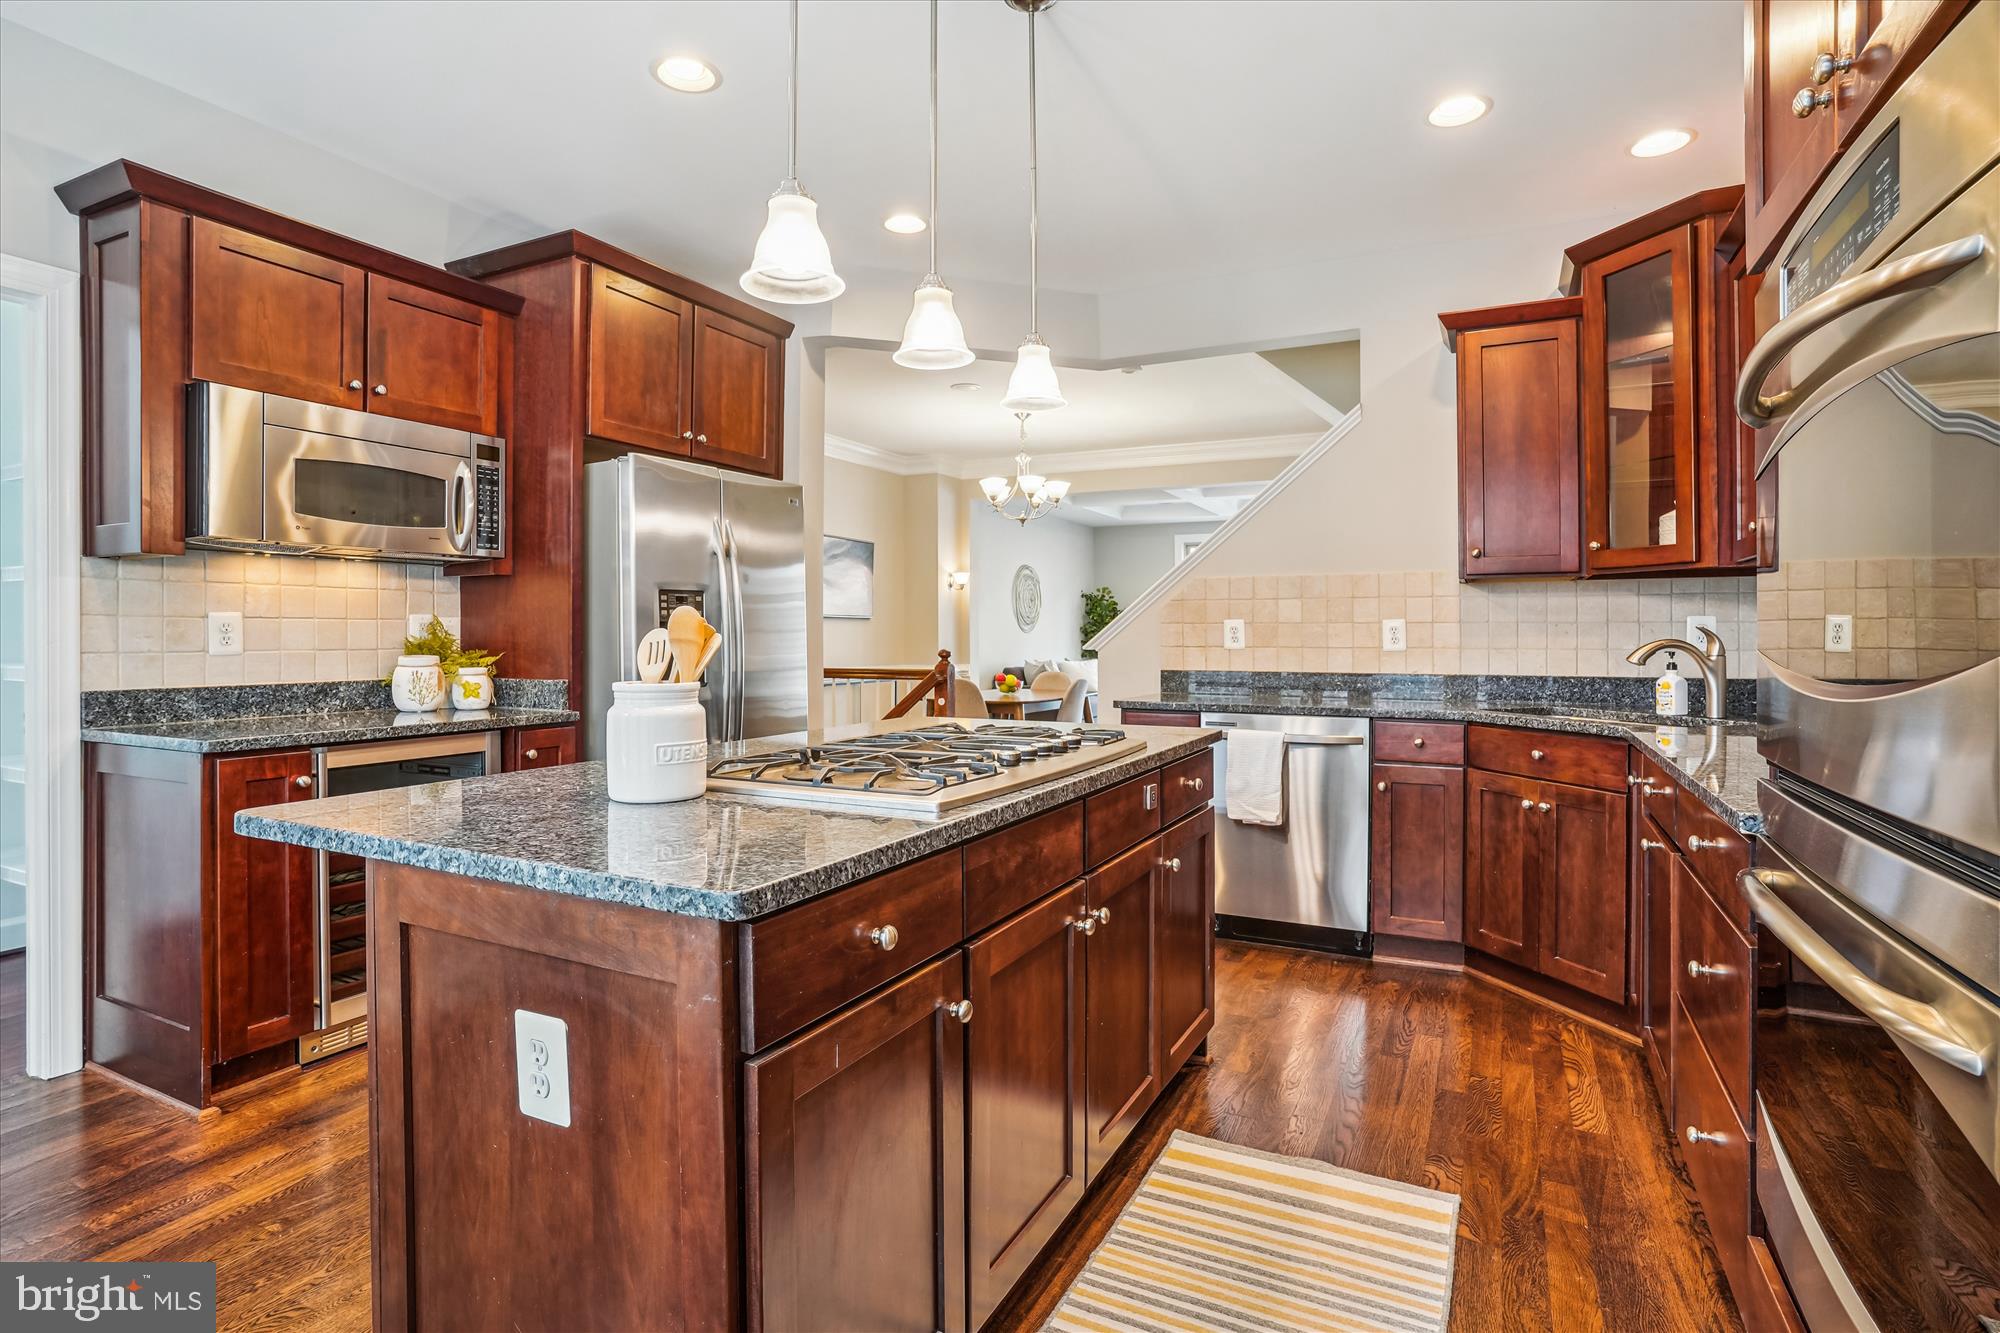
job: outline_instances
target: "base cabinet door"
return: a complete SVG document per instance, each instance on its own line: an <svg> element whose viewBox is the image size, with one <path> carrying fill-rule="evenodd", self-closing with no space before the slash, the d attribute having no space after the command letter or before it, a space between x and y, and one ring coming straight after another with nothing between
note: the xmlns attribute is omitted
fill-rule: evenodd
<svg viewBox="0 0 2000 1333"><path fill-rule="evenodd" d="M1625 1001L1628 944L1626 798L1621 794L1558 783L1543 783L1534 809L1541 824L1543 872L1540 887L1539 969L1542 974L1618 1003Z"/></svg>
<svg viewBox="0 0 2000 1333"><path fill-rule="evenodd" d="M1665 1103L1671 1106L1671 1019L1674 978L1673 902L1676 854L1660 829L1649 819L1641 817L1636 841L1639 896L1643 913L1642 942L1643 962L1639 989L1642 1033L1653 1074Z"/></svg>
<svg viewBox="0 0 2000 1333"><path fill-rule="evenodd" d="M970 942L965 949L966 994L973 1006L972 1021L965 1026L969 1327L976 1329L985 1321L1083 1196L1085 1185L1084 887L1080 880Z"/></svg>
<svg viewBox="0 0 2000 1333"><path fill-rule="evenodd" d="M1387 763L1373 766L1370 841L1371 928L1375 933L1456 942L1463 940L1463 894L1465 811L1465 771L1460 767Z"/></svg>
<svg viewBox="0 0 2000 1333"><path fill-rule="evenodd" d="M866 1329L889 1333L962 1333L965 1328L965 1026L952 1008L964 1000L962 953L956 951L752 1062L745 1069L745 1199L750 1328L777 1333L827 1329Z"/></svg>
<svg viewBox="0 0 2000 1333"><path fill-rule="evenodd" d="M1159 1094L1161 1080L1156 971L1156 873L1161 843L1157 835L1122 854L1087 876L1087 909L1091 914L1086 948L1088 1177L1094 1179Z"/></svg>
<svg viewBox="0 0 2000 1333"><path fill-rule="evenodd" d="M1540 918L1541 822L1537 807L1541 783L1481 770L1467 770L1464 931L1466 945L1525 967L1536 966Z"/></svg>
<svg viewBox="0 0 2000 1333"><path fill-rule="evenodd" d="M1168 829L1162 836L1157 898L1157 967L1162 1053L1159 1076L1169 1081L1207 1037L1214 1024L1214 813L1205 809Z"/></svg>
<svg viewBox="0 0 2000 1333"><path fill-rule="evenodd" d="M315 892L313 855L307 848L243 837L233 830L233 816L240 810L314 797L312 754L301 751L218 760L214 763L214 830L215 904L214 917L216 1061L226 1060L300 1036L313 1029Z"/></svg>
<svg viewBox="0 0 2000 1333"><path fill-rule="evenodd" d="M503 750L503 761L507 771L553 767L575 762L578 758L577 726L519 728L511 730Z"/></svg>

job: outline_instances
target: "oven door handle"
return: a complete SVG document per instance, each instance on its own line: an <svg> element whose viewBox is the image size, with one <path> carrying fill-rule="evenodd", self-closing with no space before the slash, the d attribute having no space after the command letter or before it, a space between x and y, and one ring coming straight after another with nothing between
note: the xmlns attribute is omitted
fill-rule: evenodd
<svg viewBox="0 0 2000 1333"><path fill-rule="evenodd" d="M476 516L476 488L471 467L466 462L459 462L448 484L447 513L447 539L454 550L462 554L467 552L471 543Z"/></svg>
<svg viewBox="0 0 2000 1333"><path fill-rule="evenodd" d="M1741 421L1754 428L1764 428L1788 413L1802 396L1798 386L1766 397L1762 389L1771 372L1804 339L1837 320L1868 304L1932 287L1987 253L1986 237L1974 234L1906 257L1843 280L1790 313L1770 329L1746 357L1738 379L1736 411Z"/></svg>
<svg viewBox="0 0 2000 1333"><path fill-rule="evenodd" d="M1987 1053L1971 1048L1934 1006L1893 991L1866 976L1795 913L1777 894L1772 885L1793 878L1785 872L1764 868L1740 870L1737 881L1749 899L1756 918L1839 995L1891 1033L1938 1060L1977 1078L1987 1070Z"/></svg>

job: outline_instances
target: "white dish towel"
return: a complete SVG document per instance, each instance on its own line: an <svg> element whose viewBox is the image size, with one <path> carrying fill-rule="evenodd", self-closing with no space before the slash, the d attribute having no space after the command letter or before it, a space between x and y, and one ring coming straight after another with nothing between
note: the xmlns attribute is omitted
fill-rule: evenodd
<svg viewBox="0 0 2000 1333"><path fill-rule="evenodd" d="M1226 743L1226 813L1229 818L1245 824L1276 826L1283 824L1283 777L1285 749L1283 732L1240 729L1230 731Z"/></svg>

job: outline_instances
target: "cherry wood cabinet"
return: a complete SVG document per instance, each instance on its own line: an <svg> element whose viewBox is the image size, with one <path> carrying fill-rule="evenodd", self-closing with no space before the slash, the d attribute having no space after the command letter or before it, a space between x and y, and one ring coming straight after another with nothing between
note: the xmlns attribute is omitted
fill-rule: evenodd
<svg viewBox="0 0 2000 1333"><path fill-rule="evenodd" d="M1535 966L1540 919L1541 827L1535 808L1541 784L1536 781L1474 769L1467 772L1464 929L1466 945L1529 969Z"/></svg>
<svg viewBox="0 0 2000 1333"><path fill-rule="evenodd" d="M1650 1068L1665 1100L1670 1098L1671 1025L1673 984L1675 878L1681 873L1675 849L1663 830L1649 817L1635 814L1634 861L1642 913L1640 1000L1640 1029Z"/></svg>
<svg viewBox="0 0 2000 1333"><path fill-rule="evenodd" d="M969 1328L979 1328L1082 1198L1086 1182L1085 1031L1085 898L1081 880L969 942L965 948L966 996L972 1003L974 1021L965 1026Z"/></svg>
<svg viewBox="0 0 2000 1333"><path fill-rule="evenodd" d="M705 308L697 308L694 315L692 364L693 437L690 454L698 461L775 477L782 474L782 339L770 329Z"/></svg>
<svg viewBox="0 0 2000 1333"><path fill-rule="evenodd" d="M1540 915L1537 969L1544 975L1620 1004L1627 999L1628 880L1626 870L1626 801L1622 794L1559 783L1542 783L1535 809L1541 824L1543 871L1538 881Z"/></svg>
<svg viewBox="0 0 2000 1333"><path fill-rule="evenodd" d="M367 398L369 410L416 421L488 435L499 434L504 388L511 374L512 342L499 311L376 273L367 278Z"/></svg>
<svg viewBox="0 0 2000 1333"><path fill-rule="evenodd" d="M218 758L213 765L215 1058L223 1061L311 1032L314 1014L315 944L314 856L307 848L238 836L232 825L237 811L315 797L313 753L294 751L276 754Z"/></svg>
<svg viewBox="0 0 2000 1333"><path fill-rule="evenodd" d="M1464 832L1466 827L1465 770L1459 766L1377 762L1372 769L1370 856L1371 929L1377 934L1461 943L1463 939Z"/></svg>
<svg viewBox="0 0 2000 1333"><path fill-rule="evenodd" d="M197 216L191 223L189 262L192 309L188 342L191 378L359 409L364 406L366 272L358 267Z"/></svg>
<svg viewBox="0 0 2000 1333"><path fill-rule="evenodd" d="M577 762L580 757L578 728L574 725L514 728L509 731L503 749L503 762L505 771L552 767Z"/></svg>
<svg viewBox="0 0 2000 1333"><path fill-rule="evenodd" d="M1088 1177L1094 1180L1158 1095L1162 1085L1157 962L1157 896L1154 883L1161 845L1151 838L1105 864L1087 877L1086 910L1090 913L1086 986L1088 1069L1086 1085Z"/></svg>
<svg viewBox="0 0 2000 1333"><path fill-rule="evenodd" d="M749 1064L745 1068L747 1264L751 1329L865 1328L890 1333L965 1330L965 1171L965 1025L951 1010L964 1000L961 953L955 952Z"/></svg>
<svg viewBox="0 0 2000 1333"><path fill-rule="evenodd" d="M1215 1008L1213 956L1215 867L1215 828L1213 811L1206 808L1168 828L1160 838L1157 904L1157 964L1162 1078L1168 1078L1194 1055L1213 1027Z"/></svg>
<svg viewBox="0 0 2000 1333"><path fill-rule="evenodd" d="M687 300L601 264L590 266L586 433L599 439L681 456L688 455L693 437L689 414L693 307Z"/></svg>

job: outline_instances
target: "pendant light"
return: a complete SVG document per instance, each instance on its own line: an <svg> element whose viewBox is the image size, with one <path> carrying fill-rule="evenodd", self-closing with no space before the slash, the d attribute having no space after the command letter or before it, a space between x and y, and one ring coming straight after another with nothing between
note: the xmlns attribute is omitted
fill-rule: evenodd
<svg viewBox="0 0 2000 1333"><path fill-rule="evenodd" d="M955 312L952 291L939 276L937 258L938 106L938 0L930 0L930 185L928 227L930 242L929 270L916 290L912 313L906 323L902 343L891 359L897 364L911 368L932 370L956 368L973 362L974 354L967 346L961 322Z"/></svg>
<svg viewBox="0 0 2000 1333"><path fill-rule="evenodd" d="M782 304L812 304L832 300L843 292L846 285L833 269L829 248L817 222L817 203L803 191L797 178L798 72L798 0L790 0L791 63L788 84L788 175L769 200L767 221L756 242L751 265L738 281L743 290L755 298Z"/></svg>
<svg viewBox="0 0 2000 1333"><path fill-rule="evenodd" d="M1007 0L1010 6L1029 14L1028 73L1029 175L1030 197L1030 330L1017 352L1017 364L1010 377L1007 394L1000 406L1019 414L1065 407L1048 347L1038 330L1038 215L1035 16L1055 0Z"/></svg>

